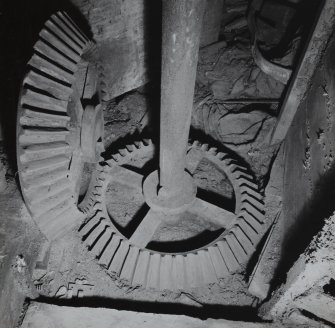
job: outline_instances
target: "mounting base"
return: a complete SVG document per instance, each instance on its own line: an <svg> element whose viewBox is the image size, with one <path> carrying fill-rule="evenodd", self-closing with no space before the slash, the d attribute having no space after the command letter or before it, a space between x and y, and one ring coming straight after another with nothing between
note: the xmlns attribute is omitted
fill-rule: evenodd
<svg viewBox="0 0 335 328"><path fill-rule="evenodd" d="M153 171L145 180L143 184L143 192L146 203L154 210L166 214L177 214L181 213L185 211L193 204L196 199L197 188L193 181L193 179L189 173L185 172L184 171L184 175L182 184L183 188L180 193L164 193L164 189L159 187L159 180L158 171Z"/></svg>

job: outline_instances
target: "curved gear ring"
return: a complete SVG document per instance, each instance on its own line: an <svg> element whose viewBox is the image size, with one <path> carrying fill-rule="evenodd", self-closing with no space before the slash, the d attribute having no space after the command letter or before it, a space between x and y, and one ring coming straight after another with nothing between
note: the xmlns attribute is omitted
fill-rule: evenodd
<svg viewBox="0 0 335 328"><path fill-rule="evenodd" d="M87 214L88 218L79 231L88 248L98 258L98 263L106 269L110 275L122 281L125 285L138 286L144 288L160 290L182 290L217 283L234 272L243 271L247 262L250 258L266 229L263 201L257 187L247 169L239 165L226 154L195 141L189 147L187 156L188 170L193 173L200 159L204 157L225 172L233 186L236 200L235 213L230 214L226 229L218 238L207 245L189 252L173 253L162 253L138 246L122 235L114 225L109 217L106 207L105 192L110 181L124 179L131 183L132 178L131 174L122 172L122 165L128 164L137 154L154 154L154 146L151 141L146 140L127 146L114 155L112 159L101 164L92 180L86 197L82 204L82 210ZM205 207L202 212L211 215L211 208ZM199 206L195 206L195 211L200 210Z"/></svg>
<svg viewBox="0 0 335 328"><path fill-rule="evenodd" d="M25 202L31 214L41 230L49 240L54 239L66 232L79 222L84 216L78 209L77 204L78 199L76 191L79 177L77 173L78 163L80 156L80 137L81 121L84 110L80 101L85 91L85 83L88 79L89 70L94 71L88 62L82 57L92 50L93 44L65 12L57 12L45 24L34 47L34 53L28 64L29 70L23 81L18 108L17 129L17 154L20 183Z"/></svg>

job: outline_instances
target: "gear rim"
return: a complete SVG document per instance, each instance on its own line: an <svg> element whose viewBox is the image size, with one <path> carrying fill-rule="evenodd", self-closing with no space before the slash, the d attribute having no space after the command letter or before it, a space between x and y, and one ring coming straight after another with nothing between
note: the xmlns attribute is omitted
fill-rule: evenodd
<svg viewBox="0 0 335 328"><path fill-rule="evenodd" d="M114 155L109 161L100 164L95 176L92 180L87 197L84 200L81 209L88 217L85 223L80 227L79 232L88 248L97 258L100 265L104 267L113 278L119 279L127 285L159 290L180 290L199 287L209 284L218 283L232 273L242 271L264 233L267 226L264 221L265 217L263 212L264 206L262 198L252 177L244 167L239 165L226 154L219 151L215 148L208 149L208 145L196 141L189 145L188 150L195 149L225 166L224 170L233 186L236 199L236 219L230 228L225 230L218 238L206 245L188 252L175 253L164 253L145 248L140 248L130 243L128 239L121 234L109 217L104 200L105 191L109 183L108 176L109 167L114 164L121 165L125 164L135 155L141 152L152 152L154 147L150 139L127 146ZM258 207L257 219L254 215L255 206Z"/></svg>

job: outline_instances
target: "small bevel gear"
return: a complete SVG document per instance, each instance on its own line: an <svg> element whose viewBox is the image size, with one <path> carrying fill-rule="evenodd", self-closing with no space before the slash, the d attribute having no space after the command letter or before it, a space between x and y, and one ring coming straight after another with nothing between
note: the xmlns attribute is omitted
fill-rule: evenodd
<svg viewBox="0 0 335 328"><path fill-rule="evenodd" d="M83 215L77 207L82 169L85 162L95 163L99 161L103 143L103 115L99 104L92 101L98 95L97 84L97 74L94 65L89 59L95 45L80 29L65 12L56 12L45 24L34 47L34 53L28 64L28 71L23 80L18 107L17 126L17 158L21 188L25 202L33 218L38 225L40 229L49 240L55 239L69 230L83 220Z"/></svg>
<svg viewBox="0 0 335 328"><path fill-rule="evenodd" d="M125 285L160 290L183 290L211 284L219 283L229 275L238 272L242 272L268 226L265 222L263 198L252 176L245 167L239 164L226 153L220 151L216 148L209 148L207 144L201 144L197 141L190 143L187 152L187 170L192 174L201 160L205 158L226 174L232 185L234 190L236 202L234 214L225 210L212 209L208 204L205 209L199 208L199 204L191 207L189 211L199 211L210 219L221 220L225 230L220 236L208 244L188 252L166 253L160 252L137 245L120 233L110 218L106 206L106 190L108 185L116 181L132 185L141 193L142 176L123 167L129 165L134 157L142 154L145 158L154 156L155 145L149 140L137 142L121 149L108 161L101 163L93 178L81 208L89 216L81 227L79 231L88 248L95 256L99 264L107 270L108 274L118 279Z"/></svg>

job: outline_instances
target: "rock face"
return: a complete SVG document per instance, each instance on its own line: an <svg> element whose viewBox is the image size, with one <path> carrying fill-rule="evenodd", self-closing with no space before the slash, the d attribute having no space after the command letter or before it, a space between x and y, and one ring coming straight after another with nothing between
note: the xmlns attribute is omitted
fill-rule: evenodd
<svg viewBox="0 0 335 328"><path fill-rule="evenodd" d="M105 145L107 149L111 144L113 142L129 134L132 134L136 132L141 132L148 124L148 114L149 104L148 99L145 95L138 92L134 92L126 95L118 102L109 102L106 107L104 116L105 124Z"/></svg>
<svg viewBox="0 0 335 328"><path fill-rule="evenodd" d="M202 49L199 54L199 63L197 80L198 84L208 87L211 91L216 99L271 99L280 97L284 89L284 84L279 83L271 77L262 72L253 60L250 46L240 43L236 43L230 47L224 42L219 42Z"/></svg>
<svg viewBox="0 0 335 328"><path fill-rule="evenodd" d="M276 122L276 118L267 112L256 109L251 111L247 109L233 110L223 102L215 99L211 96L208 96L203 99L195 103L192 119L192 124L194 128L204 131L207 134L215 138L216 140L228 145L236 146L240 146L252 143L261 144L265 142L265 138Z"/></svg>

